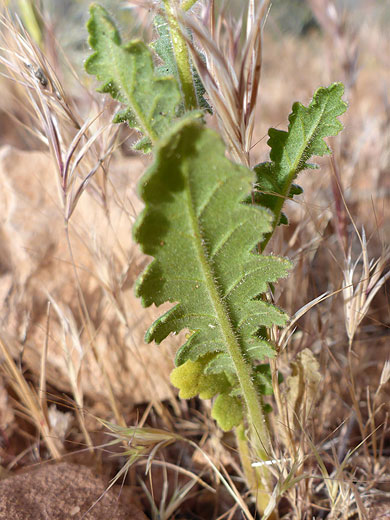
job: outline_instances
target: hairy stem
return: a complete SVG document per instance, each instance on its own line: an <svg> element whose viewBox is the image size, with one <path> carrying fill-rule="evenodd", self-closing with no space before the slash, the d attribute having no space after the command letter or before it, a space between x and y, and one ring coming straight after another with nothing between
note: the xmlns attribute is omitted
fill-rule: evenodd
<svg viewBox="0 0 390 520"><path fill-rule="evenodd" d="M173 4L174 0L164 0L164 5L166 10L168 23L169 24L172 44L178 70L178 73L186 110L192 110L198 108L198 104L194 84L190 61L190 57L186 41L182 33L176 16L174 11ZM195 3L195 1L191 0L191 2L187 1L186 4ZM187 10L192 6L190 5L185 10Z"/></svg>
<svg viewBox="0 0 390 520"><path fill-rule="evenodd" d="M288 197L289 189L290 191L291 184L295 176L295 170L290 172L289 180L286 184L282 194L278 194L278 201L274 211L275 216L272 225L272 231L267 234L261 244L261 250L264 251L268 243L272 237L274 233L280 219L283 206Z"/></svg>
<svg viewBox="0 0 390 520"><path fill-rule="evenodd" d="M270 473L266 467L261 468L256 468L252 466L252 461L251 452L246 432L244 423L243 423L235 429L236 438L236 442L247 485L255 499L258 511L263 514L269 502L270 493L267 486L264 485L264 480L268 483L270 479ZM272 520L276 520L276 513L268 517Z"/></svg>
<svg viewBox="0 0 390 520"><path fill-rule="evenodd" d="M207 252L202 242L199 238L196 242L197 251L203 270L208 291L210 295L225 341L226 348L234 366L240 384L242 395L246 405L247 413L247 418L251 433L250 440L253 447L254 456L263 461L268 460L271 446L269 427L263 409L263 403L253 383L251 368L245 359L238 341L232 328L227 311L221 299L209 261ZM262 496L262 502L267 506L269 498L270 473L265 464L259 472L260 483L256 486ZM191 186L187 179L186 188L189 204L193 231L195 236L201 237L202 233L194 210Z"/></svg>

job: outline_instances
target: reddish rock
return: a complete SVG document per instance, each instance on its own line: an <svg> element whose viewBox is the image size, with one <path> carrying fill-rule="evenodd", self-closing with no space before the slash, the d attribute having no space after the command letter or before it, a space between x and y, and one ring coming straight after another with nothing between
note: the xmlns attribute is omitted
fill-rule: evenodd
<svg viewBox="0 0 390 520"><path fill-rule="evenodd" d="M37 468L0 481L0 520L135 520L146 520L145 515L136 507L129 503L125 504L120 502L118 489L106 492L107 484L87 467L65 463L60 463L55 465L47 464L41 465Z"/></svg>

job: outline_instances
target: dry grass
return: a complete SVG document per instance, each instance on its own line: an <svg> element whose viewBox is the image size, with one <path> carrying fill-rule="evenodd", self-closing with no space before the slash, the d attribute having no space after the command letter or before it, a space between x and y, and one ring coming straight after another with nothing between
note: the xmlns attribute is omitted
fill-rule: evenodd
<svg viewBox="0 0 390 520"><path fill-rule="evenodd" d="M52 22L43 17L41 48L11 13L4 8L1 17L1 145L12 144L21 149L0 149L0 177L3 184L0 267L2 391L1 444L2 467L10 472L38 461L68 457L91 464L136 490L151 518L254 518L254 504L247 494L231 436L221 434L209 418L208 403L178 402L167 382L176 340L164 350L143 345L142 336L154 313L141 309L132 294L132 284L145 262L130 240L131 225L140 207L134 191L135 180L148 161L128 152L128 131L110 124L115 105L92 91L89 79L71 69L53 35ZM270 125L284 127L293 100L307 101L316 87L337 79L346 82L349 105L343 134L332 143L334 159L321 161L321 171L303 174L304 197L288 206L291 227L279 230L268 249L293 258L296 268L288 280L276 288L275 300L293 316L286 330L272 331L281 353L272 365L275 391L271 423L274 439L271 468L275 476L274 504L278 504L281 518L374 519L390 509L389 416L390 389L389 219L390 184L389 109L390 65L386 33L370 1L359 3L364 22L358 25L335 1L308 1L321 29L303 36L280 33L265 2L251 2L247 17L239 21L227 8L217 9L213 1L189 22L195 36L192 52L217 115L209 124L218 124L234 158L250 166L267 157L264 135ZM294 376L304 382L298 405ZM195 57L199 47L205 53L206 63ZM277 371L284 375L284 383L277 385ZM147 16L139 6L133 15ZM260 35L267 15L264 38Z"/></svg>

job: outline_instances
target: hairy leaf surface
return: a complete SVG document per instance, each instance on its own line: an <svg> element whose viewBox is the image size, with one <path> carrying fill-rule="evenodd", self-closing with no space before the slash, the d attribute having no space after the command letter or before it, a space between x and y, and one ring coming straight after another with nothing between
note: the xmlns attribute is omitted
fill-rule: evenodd
<svg viewBox="0 0 390 520"><path fill-rule="evenodd" d="M162 15L157 15L154 20L154 23L158 37L151 45L152 49L155 51L162 61L163 64L156 69L160 75L171 75L175 77L179 84L179 75L173 49L168 21ZM199 108L212 114L212 110L209 104L204 97L205 93L205 89L198 73L192 62L191 63L191 67L194 85ZM178 115L182 115L184 112L184 102L179 105ZM201 58L204 59L203 55L200 54Z"/></svg>
<svg viewBox="0 0 390 520"><path fill-rule="evenodd" d="M157 68L158 73L163 76L170 75L178 79L179 76L172 45L168 23L164 16L158 14L154 19L154 24L158 37L151 45L152 48L162 61L162 65Z"/></svg>
<svg viewBox="0 0 390 520"><path fill-rule="evenodd" d="M144 134L144 139L137 148L149 151L149 144L164 135L170 127L176 114L176 108L181 99L181 95L176 80L171 76L162 77L155 70L151 52L143 42L136 40L126 44L122 44L120 35L113 21L105 9L99 5L93 4L90 9L90 18L87 25L90 36L89 41L90 45L95 51L88 59L85 66L88 73L96 76L102 84L100 91L107 93L125 105L125 109L117 115L116 122L126 122Z"/></svg>
<svg viewBox="0 0 390 520"><path fill-rule="evenodd" d="M218 136L192 119L185 119L156 146L155 162L141 180L140 194L146 206L135 225L134 234L144 253L155 257L139 278L136 291L144 306L159 305L168 301L177 304L150 327L146 335L146 341L159 343L171 333L187 328L192 332L177 354L176 363L179 368L189 361L203 360L202 370L205 375L224 374L230 382L230 390L234 387L238 362L235 355L241 356L251 371L253 361L274 355L273 346L258 334L260 327L281 326L286 322L286 315L274 306L261 299L260 295L267 291L269 283L287 275L290 264L287 260L270 256L261 256L254 252L255 246L271 228L272 215L267 209L242 203L252 188L253 172L228 160L225 156L224 145Z"/></svg>
<svg viewBox="0 0 390 520"><path fill-rule="evenodd" d="M268 133L269 137L268 144L271 148L270 157L271 161L260 164L255 167L257 179L255 201L261 205L270 208L275 216L275 224L286 224L287 220L281 211L285 199L293 196L302 192L301 188L292 182L302 170L317 167L307 162L313 156L321 156L332 153L324 141L325 137L337 135L343 127L337 117L345 112L347 105L342 99L345 87L340 83L336 83L326 88L322 87L317 90L308 108L299 103L294 103L289 119L289 126L287 132L271 128Z"/></svg>

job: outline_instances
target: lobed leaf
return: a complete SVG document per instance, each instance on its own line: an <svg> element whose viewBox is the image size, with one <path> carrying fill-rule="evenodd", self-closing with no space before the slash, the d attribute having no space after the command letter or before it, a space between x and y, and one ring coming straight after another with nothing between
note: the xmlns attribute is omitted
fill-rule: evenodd
<svg viewBox="0 0 390 520"><path fill-rule="evenodd" d="M271 128L268 133L269 137L268 144L271 148L270 157L271 161L259 164L255 169L257 179L256 186L255 201L259 204L272 210L275 216L274 225L287 223L287 219L281 211L285 199L303 192L301 188L292 182L302 170L316 168L316 166L307 162L313 156L321 156L332 153L324 140L325 137L337 135L343 127L337 117L344 113L347 107L342 98L344 87L341 83L336 83L326 88L322 87L316 91L308 107L304 106L300 103L294 103L289 119L289 126L287 132Z"/></svg>
<svg viewBox="0 0 390 520"><path fill-rule="evenodd" d="M158 37L150 46L154 50L163 63L157 69L158 73L162 76L170 75L178 79L179 76L176 62L173 50L168 23L164 16L158 14L154 19L154 24Z"/></svg>
<svg viewBox="0 0 390 520"><path fill-rule="evenodd" d="M179 74L173 49L169 25L165 17L161 15L157 15L154 20L154 24L158 37L151 45L151 47L161 59L162 63L157 69L159 75L170 75L176 78L179 85ZM199 108L212 114L212 109L204 96L206 92L198 72L191 61L191 67L194 85ZM183 115L184 111L184 102L180 104L178 111L178 115ZM199 52L200 57L204 62L205 60L204 56Z"/></svg>
<svg viewBox="0 0 390 520"><path fill-rule="evenodd" d="M155 257L137 281L136 292L144 306L159 305L168 301L177 304L153 323L146 334L146 341L159 343L171 333L189 328L191 334L176 356L176 365L185 371L176 373L180 385L185 383L185 372L192 363L201 362L202 375L215 377L225 375L229 384L226 395L235 394L237 363L234 352L241 353L251 372L254 362L275 355L271 344L258 333L261 328L285 324L286 314L259 297L268 290L268 285L287 275L290 264L287 260L271 256L261 256L254 251L256 245L271 228L272 216L266 208L242 203L252 187L253 171L228 161L225 155L224 145L217 135L189 117L179 123L156 147L155 161L141 180L139 190L146 207L134 225L134 236L145 254Z"/></svg>
<svg viewBox="0 0 390 520"><path fill-rule="evenodd" d="M89 40L90 45L95 51L87 60L85 66L88 73L96 76L102 84L100 91L108 94L126 106L117 116L115 122L127 122L129 126L135 128L144 134L145 140L140 143L138 149L150 150L150 142L154 142L163 135L169 129L176 114L176 108L182 98L176 80L171 76L161 76L155 70L151 52L143 42L136 40L124 45L113 21L106 10L98 4L93 4L90 8L90 17L87 26L90 35Z"/></svg>

